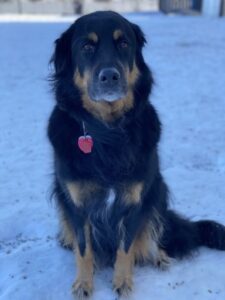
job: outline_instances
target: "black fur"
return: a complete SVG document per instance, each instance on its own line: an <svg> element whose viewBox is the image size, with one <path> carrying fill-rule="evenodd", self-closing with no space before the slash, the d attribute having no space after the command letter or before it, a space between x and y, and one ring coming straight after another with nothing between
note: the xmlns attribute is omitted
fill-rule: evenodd
<svg viewBox="0 0 225 300"><path fill-rule="evenodd" d="M182 257L189 254L200 245L218 249L225 250L225 227L213 221L206 221L192 222L179 216L168 208L168 194L167 187L160 173L157 147L160 137L161 128L159 119L153 106L148 100L153 84L153 80L151 72L145 63L142 54L142 48L145 42L144 36L140 28L113 12L99 12L83 17L74 23L56 42L55 52L52 59L55 69L53 79L56 105L49 120L48 135L55 152L55 189L59 205L72 224L77 237L81 253L85 252L84 222L88 219L92 226L92 237L93 247L98 258L106 257L108 261L113 261L121 238L125 241L125 252L129 248L136 235L141 232L149 220L153 220L156 227L160 225L154 221L155 210L159 214L164 230L159 242L160 246L172 257ZM121 117L111 122L104 122L93 115L82 106L81 93L78 87L73 84L73 74L78 63L73 55L76 37L83 34L83 23L89 24L94 19L101 27L103 19L106 33L111 21L117 23L129 29L135 37L136 42L132 45L136 63L140 73L133 90L134 98L134 106ZM76 207L64 190L64 182L69 181L84 181L86 180L97 182L103 189L99 194L95 194L85 207L80 208ZM119 189L121 183L127 184L140 181L144 183L144 189L140 203L136 205L124 205ZM88 132L94 140L94 147L92 154L83 154L77 146L77 139L83 134L82 121L84 121ZM116 198L110 210L106 206L105 199L111 187L116 191ZM126 236L121 237L119 225L122 218Z"/></svg>

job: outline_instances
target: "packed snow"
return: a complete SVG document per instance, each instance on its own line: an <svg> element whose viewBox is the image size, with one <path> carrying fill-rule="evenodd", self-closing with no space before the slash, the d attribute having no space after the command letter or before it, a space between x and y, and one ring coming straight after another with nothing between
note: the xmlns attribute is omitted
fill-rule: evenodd
<svg viewBox="0 0 225 300"><path fill-rule="evenodd" d="M0 23L0 158L0 300L51 300L72 299L71 286L76 274L76 269L73 254L59 246L56 238L58 227L56 208L49 200L52 180L52 151L46 136L47 120L54 103L47 77L50 70L48 62L53 50L53 42L69 24L64 22L52 23L47 22L11 23ZM193 220L205 218L213 219L225 224L225 33L225 18L215 19L199 17L167 17L159 15L131 15L130 19L142 26L148 40L148 44L144 52L147 62L151 65L156 83L151 99L158 111L163 125L163 135L160 145L161 169L171 190L171 206ZM208 299L213 300L225 299L225 252L201 248L199 253L188 259L174 262L168 271L162 272L149 266L135 268L134 277L135 287L130 299L141 300L155 299L164 300ZM111 288L112 268L96 271L93 300L112 300L116 297Z"/></svg>

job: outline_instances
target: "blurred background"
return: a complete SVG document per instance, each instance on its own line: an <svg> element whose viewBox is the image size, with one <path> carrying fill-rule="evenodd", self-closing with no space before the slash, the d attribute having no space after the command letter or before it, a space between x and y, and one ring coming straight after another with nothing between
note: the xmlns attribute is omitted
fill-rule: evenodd
<svg viewBox="0 0 225 300"><path fill-rule="evenodd" d="M97 10L114 10L120 12L138 12L161 11L167 13L201 14L202 13L207 15L220 16L225 15L225 0L0 0L0 14L61 14L65 15L80 14L85 14Z"/></svg>

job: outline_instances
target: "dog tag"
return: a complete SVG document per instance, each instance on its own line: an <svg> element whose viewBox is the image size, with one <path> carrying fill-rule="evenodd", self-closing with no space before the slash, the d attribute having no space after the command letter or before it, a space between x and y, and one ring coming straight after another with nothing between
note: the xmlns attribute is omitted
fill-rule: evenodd
<svg viewBox="0 0 225 300"><path fill-rule="evenodd" d="M85 136L80 136L78 139L78 146L83 153L87 154L92 152L93 144L93 140L91 136L87 135Z"/></svg>

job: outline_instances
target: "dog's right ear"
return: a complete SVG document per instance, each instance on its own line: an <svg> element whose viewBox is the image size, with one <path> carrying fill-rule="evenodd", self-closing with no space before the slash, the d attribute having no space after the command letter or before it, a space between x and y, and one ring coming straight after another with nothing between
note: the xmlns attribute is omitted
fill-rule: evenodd
<svg viewBox="0 0 225 300"><path fill-rule="evenodd" d="M136 24L130 22L132 28L135 34L136 38L138 44L140 49L144 48L143 47L146 43L145 35L144 34L141 28Z"/></svg>
<svg viewBox="0 0 225 300"><path fill-rule="evenodd" d="M71 68L72 64L72 54L71 50L72 34L72 26L64 32L55 42L55 50L51 59L50 63L53 63L55 70L55 76L59 76L68 73L69 68Z"/></svg>

